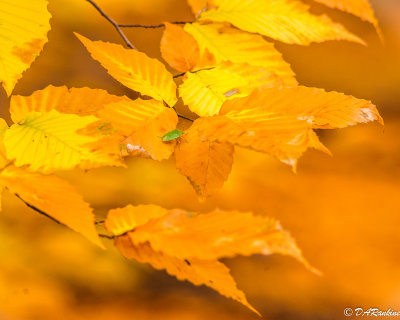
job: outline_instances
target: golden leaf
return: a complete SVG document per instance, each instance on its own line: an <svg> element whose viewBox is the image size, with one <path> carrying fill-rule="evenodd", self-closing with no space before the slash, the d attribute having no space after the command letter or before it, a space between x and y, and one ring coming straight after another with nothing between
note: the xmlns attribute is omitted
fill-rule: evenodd
<svg viewBox="0 0 400 320"><path fill-rule="evenodd" d="M48 112L54 109L61 113L73 113L81 116L92 115L96 115L99 110L104 106L121 101L130 101L127 97L123 96L123 97L109 94L107 91L99 89L83 88L67 88L66 86L58 87L52 86L50 85L44 89L36 91L29 96L21 96L15 95L11 97L10 106L10 111L14 122L19 123L24 117L26 113L34 111L39 112Z"/></svg>
<svg viewBox="0 0 400 320"><path fill-rule="evenodd" d="M100 152L92 152L91 148L84 146L95 142L102 138L101 136L96 137L80 134L76 131L85 129L89 125L99 120L93 116L80 116L73 114L62 114L55 110L49 112L44 113L38 112L28 112L20 122L12 125L5 133L4 142L8 159L15 160L15 165L19 167L27 165L31 170L46 173L56 170L65 169L70 169L80 164L85 168L97 167L103 165L119 165L114 158Z"/></svg>
<svg viewBox="0 0 400 320"><path fill-rule="evenodd" d="M333 22L326 16L317 16L313 15L308 12L308 6L296 0L276 0L272 1L252 0L212 0L217 7L205 12L200 16L199 20L209 20L219 22L229 22L241 29L249 32L258 33L280 41L292 44L308 45L312 42L320 42L330 40L346 40L364 44L362 40L345 29L342 25Z"/></svg>
<svg viewBox="0 0 400 320"><path fill-rule="evenodd" d="M165 30L162 37L160 45L161 53L164 60L173 68L181 72L191 71L200 61L200 54L198 45L191 35L184 31L182 27L169 23L165 23Z"/></svg>
<svg viewBox="0 0 400 320"><path fill-rule="evenodd" d="M145 54L136 50L123 48L121 45L99 41L92 41L85 37L74 33L85 46L95 60L99 61L102 66L106 69L110 75L127 87L131 89L139 92L143 95L149 96L157 100L164 100L169 106L173 106L177 102L176 93L176 86L171 75L160 61L150 58Z"/></svg>
<svg viewBox="0 0 400 320"><path fill-rule="evenodd" d="M16 194L29 205L34 207L77 232L81 234L93 243L104 249L94 225L94 216L90 207L75 190L70 184L54 175L42 175L35 173L30 173L22 169L13 166L9 166L2 171L0 175L0 184L6 186L11 192Z"/></svg>
<svg viewBox="0 0 400 320"><path fill-rule="evenodd" d="M227 179L232 168L234 148L231 144L212 141L203 141L198 134L195 126L186 131L181 141L177 145L174 153L176 161L176 166L180 173L186 176L193 186L196 192L202 199L212 195L219 190Z"/></svg>
<svg viewBox="0 0 400 320"><path fill-rule="evenodd" d="M125 144L128 152L135 155L139 154L149 155L152 159L160 161L168 159L173 152L175 145L175 140L166 142L162 141L162 137L167 133L175 129L178 122L178 117L175 111L170 108L165 108L157 117L149 119L143 122L141 127L136 128L126 140Z"/></svg>
<svg viewBox="0 0 400 320"><path fill-rule="evenodd" d="M292 88L272 88L260 90L255 90L250 96L225 102L220 114L235 118L251 113L254 118L262 119L263 115L270 113L278 113L283 115L294 116L307 121L315 128L331 129L332 128L341 128L360 123L365 123L377 120L383 124L383 121L376 108L370 101L362 99L358 99L352 96L336 92L327 92L322 89L300 86Z"/></svg>
<svg viewBox="0 0 400 320"><path fill-rule="evenodd" d="M50 29L50 14L47 10L48 1L44 0L37 0L33 1L27 0L12 1L8 0L0 0L0 37L2 41L0 48L0 80L7 94L10 95L19 79L22 77L22 73L27 70L34 60L40 53L44 45L47 41L47 34Z"/></svg>
<svg viewBox="0 0 400 320"><path fill-rule="evenodd" d="M236 64L241 64L246 63L255 66L264 67L268 72L273 73L280 77L285 85L293 86L298 84L291 69L289 64L283 59L281 53L275 49L273 44L265 40L261 36L244 32L233 28L229 28L221 24L217 23L203 25L198 23L185 24L184 29L194 37L198 43L202 54L208 49L215 57L218 64L224 61L230 61Z"/></svg>

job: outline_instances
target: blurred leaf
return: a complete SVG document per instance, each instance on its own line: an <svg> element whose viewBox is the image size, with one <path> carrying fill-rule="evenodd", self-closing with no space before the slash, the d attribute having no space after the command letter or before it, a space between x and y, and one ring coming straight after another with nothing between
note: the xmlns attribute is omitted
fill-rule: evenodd
<svg viewBox="0 0 400 320"><path fill-rule="evenodd" d="M0 81L8 95L10 95L19 79L22 77L22 73L28 68L40 53L44 45L47 41L47 34L50 29L49 21L51 16L47 9L48 2L45 0L37 0L33 1L27 0L14 1L4 0L0 0L0 21L1 25L0 34L1 43L0 50Z"/></svg>

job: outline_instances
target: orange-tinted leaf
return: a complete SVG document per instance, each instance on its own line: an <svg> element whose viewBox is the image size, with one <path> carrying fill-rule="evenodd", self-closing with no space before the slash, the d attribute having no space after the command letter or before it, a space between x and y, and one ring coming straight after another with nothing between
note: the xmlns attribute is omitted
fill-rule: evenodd
<svg viewBox="0 0 400 320"><path fill-rule="evenodd" d="M125 141L127 151L136 155L138 153L146 154L155 160L159 160L159 161L167 159L171 156L175 146L175 141L170 141L166 142L162 141L162 137L167 133L175 129L178 122L178 117L175 111L170 108L164 108L164 110L156 117L143 122L142 126L137 128Z"/></svg>
<svg viewBox="0 0 400 320"><path fill-rule="evenodd" d="M162 270L166 270L169 274L174 276L180 280L187 280L196 285L205 285L212 288L223 295L241 303L259 315L259 314L248 302L243 292L237 288L235 281L231 275L228 268L222 263L216 260L203 260L196 258L182 260L172 256L167 255L161 252L156 251L147 243L137 245L133 245L128 235L115 239L115 245L126 258L133 259L143 263L150 263L155 269Z"/></svg>
<svg viewBox="0 0 400 320"><path fill-rule="evenodd" d="M272 88L255 91L248 97L236 99L232 101L226 101L220 113L239 120L241 116L250 115L254 118L262 119L265 114L274 113L296 117L306 120L311 124L313 128L322 128L326 129L335 128L341 128L359 123L364 123L374 121L383 122L375 106L369 101L342 94L337 92L327 92L322 89L299 86L292 88Z"/></svg>
<svg viewBox="0 0 400 320"><path fill-rule="evenodd" d="M17 123L23 119L25 114L32 111L41 112L48 112L54 109L62 113L73 113L81 116L92 115L96 115L97 111L108 104L123 101L129 101L129 98L109 94L107 91L99 89L83 88L67 88L66 86L58 87L52 86L50 85L44 89L36 91L29 96L12 96L10 103L10 110L14 122Z"/></svg>
<svg viewBox="0 0 400 320"><path fill-rule="evenodd" d="M195 127L188 130L183 136L180 142L176 145L175 152L176 166L180 173L186 176L191 183L198 195L202 198L210 196L217 192L223 185L227 179L232 167L234 147L231 144L212 141L202 140Z"/></svg>
<svg viewBox="0 0 400 320"><path fill-rule="evenodd" d="M54 175L42 175L35 173L30 173L22 169L10 166L2 171L0 175L0 184L6 186L11 192L16 194L27 203L42 211L46 214L77 232L81 234L89 240L100 247L105 248L102 244L95 228L93 212L88 203L86 203L70 184Z"/></svg>
<svg viewBox="0 0 400 320"><path fill-rule="evenodd" d="M201 12L206 10L213 6L213 0L187 0L187 1L191 8L194 15L197 16L201 14Z"/></svg>
<svg viewBox="0 0 400 320"><path fill-rule="evenodd" d="M156 59L150 58L145 54L133 49L126 49L120 45L101 41L92 41L82 35L76 34L79 39L85 46L95 60L99 61L102 66L107 69L108 73L117 80L129 88L139 92L143 95L149 96L157 100L164 100L169 106L173 106L177 102L176 93L176 86L172 76L161 62Z"/></svg>
<svg viewBox="0 0 400 320"><path fill-rule="evenodd" d="M181 72L191 71L199 62L200 58L200 52L196 41L191 35L184 31L182 27L169 23L165 23L165 30L162 37L160 46L163 59L173 68Z"/></svg>

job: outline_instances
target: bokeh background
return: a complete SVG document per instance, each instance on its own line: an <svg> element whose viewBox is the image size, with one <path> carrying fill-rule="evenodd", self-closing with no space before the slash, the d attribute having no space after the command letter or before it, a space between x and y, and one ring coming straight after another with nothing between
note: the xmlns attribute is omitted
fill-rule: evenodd
<svg viewBox="0 0 400 320"><path fill-rule="evenodd" d="M266 155L244 150L237 150L232 173L222 192L204 203L199 203L188 182L175 170L173 161L156 162L142 159L130 159L128 170L108 168L59 173L74 184L94 207L99 218L103 217L108 209L129 204L153 203L169 208L178 207L206 212L215 208L244 210L275 217L297 240L308 260L325 275L317 277L291 258L281 256L236 258L225 261L252 304L268 319L344 319L343 308L370 307L400 309L400 0L371 0L385 37L385 44L380 42L372 26L346 14L313 4L313 12L328 12L333 19L340 21L368 42L367 47L345 42L332 42L305 47L276 44L291 64L301 84L334 90L375 101L385 121L385 128L374 124L321 132L321 140L333 151L333 157L309 150L300 161L297 176L289 168ZM179 281L149 266L126 260L107 242L108 251L103 251L93 246L80 236L33 212L10 194L5 193L0 218L0 319L14 320L113 319L258 319L250 311L206 288ZM115 31L85 0L51 0L49 8L53 16L49 41L41 55L16 87L16 94L29 94L48 85L86 86L106 89L115 94L135 95L110 77L90 56L73 35L74 31L93 39L121 42ZM98 4L119 23L156 24L165 21L192 21L193 17L184 0L97 0ZM160 58L159 45L162 29L133 29L125 31L134 45L152 57ZM1 113L8 118L7 100L2 90L0 96Z"/></svg>

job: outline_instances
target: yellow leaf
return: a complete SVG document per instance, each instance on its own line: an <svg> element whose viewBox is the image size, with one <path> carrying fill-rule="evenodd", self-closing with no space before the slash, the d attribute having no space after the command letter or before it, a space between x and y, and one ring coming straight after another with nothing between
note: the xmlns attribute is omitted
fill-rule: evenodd
<svg viewBox="0 0 400 320"><path fill-rule="evenodd" d="M307 121L315 128L331 129L332 128L341 128L360 123L365 123L377 120L383 124L383 121L374 105L369 101L355 98L355 97L336 92L327 92L322 89L299 86L292 88L272 88L260 90L255 90L250 96L225 102L220 114L224 114L232 118L251 113L254 118L261 119L265 113L278 113L283 115L294 116Z"/></svg>
<svg viewBox="0 0 400 320"><path fill-rule="evenodd" d="M376 18L373 10L368 0L313 0L319 3L323 4L329 7L338 9L352 14L360 18L365 21L369 22L374 25L380 35L380 30L378 24L378 22Z"/></svg>
<svg viewBox="0 0 400 320"><path fill-rule="evenodd" d="M10 111L14 122L19 123L24 117L26 113L34 111L39 112L48 112L54 109L61 113L73 113L81 116L94 115L104 106L108 104L123 101L129 101L127 97L122 97L109 94L107 91L99 89L83 88L72 88L70 89L65 86L59 87L49 86L44 89L36 91L31 96L12 96L10 103Z"/></svg>
<svg viewBox="0 0 400 320"><path fill-rule="evenodd" d="M223 62L216 67L210 69L197 71L192 73L187 73L182 83L179 88L179 93L184 103L188 106L191 111L196 113L201 116L210 116L218 114L222 105L225 101L239 97L243 97L248 95L256 88L268 88L282 85L281 79L263 67L250 65L245 63L238 64L234 64L230 62Z"/></svg>
<svg viewBox="0 0 400 320"><path fill-rule="evenodd" d="M167 133L175 129L178 122L178 117L175 111L170 108L165 108L157 117L148 119L149 120L143 122L142 126L135 129L129 137L125 140L127 151L135 155L140 154L147 155L153 159L159 161L168 159L171 155L175 146L175 141L170 141L166 142L162 141L162 137Z"/></svg>
<svg viewBox="0 0 400 320"><path fill-rule="evenodd" d="M30 112L25 115L24 119L10 127L5 134L4 142L8 158L15 161L15 165L19 167L27 165L32 171L40 171L44 173L62 169L70 169L80 164L85 162L87 168L102 165L115 165L115 160L98 152L93 152L83 145L92 143L102 137L90 137L76 132L84 129L89 125L99 120L93 116L78 116L74 114L62 114L55 110L46 113L36 112Z"/></svg>
<svg viewBox="0 0 400 320"><path fill-rule="evenodd" d="M212 141L203 141L198 134L195 126L186 131L180 143L177 144L174 154L176 161L176 166L180 173L186 176L191 183L197 193L202 199L212 195L222 188L223 184L227 179L232 168L234 148L231 144Z"/></svg>
<svg viewBox="0 0 400 320"><path fill-rule="evenodd" d="M229 28L221 24L208 24L204 25L197 23L185 24L184 29L194 37L198 43L202 54L207 49L215 56L217 64L223 61L229 61L240 64L247 63L251 65L264 67L269 72L274 73L282 79L285 85L293 86L297 84L294 74L288 63L284 61L281 54L275 48L273 44L265 40L261 36L244 32L233 28Z"/></svg>
<svg viewBox="0 0 400 320"><path fill-rule="evenodd" d="M182 260L172 256L167 255L161 252L156 251L147 243L137 245L133 245L128 235L115 239L115 245L126 258L133 259L143 263L150 263L155 269L162 270L166 270L168 274L172 275L182 281L187 280L196 285L205 285L215 290L225 296L241 303L259 315L258 311L249 304L243 292L237 288L236 283L230 273L228 268L222 263L216 260L203 260L196 258Z"/></svg>
<svg viewBox="0 0 400 320"><path fill-rule="evenodd" d="M182 27L169 23L165 23L165 30L162 37L160 45L161 53L163 58L170 66L179 71L184 72L190 71L200 62L200 54L198 45L191 35L184 31Z"/></svg>
<svg viewBox="0 0 400 320"><path fill-rule="evenodd" d="M143 127L146 121L154 119L167 109L161 101L150 99L152 100L135 99L137 100L127 100L109 104L98 112L98 116L103 120L112 124L117 131L124 135L129 136L135 131Z"/></svg>
<svg viewBox="0 0 400 320"><path fill-rule="evenodd" d="M90 207L75 190L69 183L53 175L47 176L29 172L12 166L9 166L2 171L0 175L0 184L4 185L13 193L18 195L22 200L77 232L81 234L94 244L104 248L95 228L94 221L94 216Z"/></svg>
<svg viewBox="0 0 400 320"><path fill-rule="evenodd" d="M176 87L172 76L161 62L156 59L149 58L147 55L136 50L123 48L121 45L99 41L91 41L87 37L74 33L85 46L95 60L99 61L102 66L106 69L110 75L127 87L131 89L139 92L143 95L149 96L157 100L164 100L169 106L173 106L177 102L176 93Z"/></svg>
<svg viewBox="0 0 400 320"><path fill-rule="evenodd" d="M48 2L45 0L33 0L35 1L23 0L16 1L10 0L0 0L0 39L2 39L0 50L0 81L8 95L10 95L19 79L22 77L22 73L27 70L34 60L40 53L44 45L47 41L47 34L50 29L50 15L47 9Z"/></svg>
<svg viewBox="0 0 400 320"><path fill-rule="evenodd" d="M308 12L308 6L296 0L276 0L272 1L254 0L213 0L217 7L205 12L200 16L199 20L208 20L220 22L229 22L241 29L249 32L258 33L280 41L292 44L308 45L312 42L320 42L330 40L347 40L365 44L361 39L347 31L342 25L333 22L326 16L317 16L313 15Z"/></svg>

